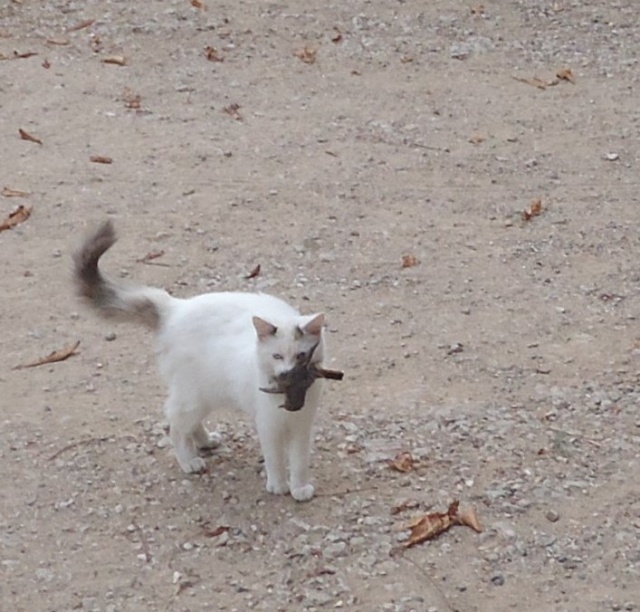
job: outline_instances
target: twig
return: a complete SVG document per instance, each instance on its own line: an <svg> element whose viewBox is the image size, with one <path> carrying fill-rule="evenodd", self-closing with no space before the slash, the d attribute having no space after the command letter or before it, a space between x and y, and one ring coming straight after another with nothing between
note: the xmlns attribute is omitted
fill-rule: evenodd
<svg viewBox="0 0 640 612"><path fill-rule="evenodd" d="M98 437L93 437L80 440L70 443L57 451L47 459L51 461L55 459L62 454L67 451L80 446L97 442L104 442L109 440L112 436L102 436Z"/></svg>
<svg viewBox="0 0 640 612"><path fill-rule="evenodd" d="M401 557L415 566L418 570L431 585L438 594L449 611L453 612L457 609L452 605L442 590L439 586L427 572L414 560L411 557L402 555Z"/></svg>
<svg viewBox="0 0 640 612"><path fill-rule="evenodd" d="M353 493L357 493L371 491L377 491L379 487L375 486L365 487L352 489L348 489L344 491L333 492L321 493L317 493L315 497L334 497L348 495Z"/></svg>

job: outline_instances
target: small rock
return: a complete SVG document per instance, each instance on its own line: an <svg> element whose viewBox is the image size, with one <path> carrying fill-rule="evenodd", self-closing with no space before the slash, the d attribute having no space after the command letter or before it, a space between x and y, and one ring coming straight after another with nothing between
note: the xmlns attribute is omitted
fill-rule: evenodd
<svg viewBox="0 0 640 612"><path fill-rule="evenodd" d="M551 509L546 512L545 516L549 521L554 523L558 521L560 517L559 513L555 510Z"/></svg>
<svg viewBox="0 0 640 612"><path fill-rule="evenodd" d="M504 585L505 581L504 577L501 573L496 573L491 576L491 580L492 584L496 586L500 586Z"/></svg>
<svg viewBox="0 0 640 612"><path fill-rule="evenodd" d="M111 332L105 335L105 340L109 342L114 341L116 338L117 337L115 332Z"/></svg>
<svg viewBox="0 0 640 612"><path fill-rule="evenodd" d="M334 542L326 546L323 552L324 556L329 559L340 557L346 555L348 546L345 541L337 541L339 542Z"/></svg>

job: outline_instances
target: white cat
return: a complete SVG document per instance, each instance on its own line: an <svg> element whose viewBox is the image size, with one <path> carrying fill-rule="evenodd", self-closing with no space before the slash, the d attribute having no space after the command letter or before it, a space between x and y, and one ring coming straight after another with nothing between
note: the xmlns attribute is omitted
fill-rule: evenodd
<svg viewBox="0 0 640 612"><path fill-rule="evenodd" d="M268 492L279 494L290 492L294 500L305 501L312 498L315 489L309 480L309 463L313 421L319 401L322 382L318 379L308 389L302 410L292 411L281 408L283 396L265 393L259 389L268 387L311 354L311 363L320 364L324 357L323 314L304 316L280 299L265 294L224 292L204 294L188 299L175 298L162 289L117 283L102 276L97 261L117 240L113 226L108 220L74 254L75 274L80 294L104 316L139 321L155 330L159 368L170 389L165 410L176 455L181 468L188 473L205 470L205 461L198 454L198 449L213 448L220 443L219 433L208 433L202 422L214 409L234 405L250 414L255 420L266 468Z"/></svg>

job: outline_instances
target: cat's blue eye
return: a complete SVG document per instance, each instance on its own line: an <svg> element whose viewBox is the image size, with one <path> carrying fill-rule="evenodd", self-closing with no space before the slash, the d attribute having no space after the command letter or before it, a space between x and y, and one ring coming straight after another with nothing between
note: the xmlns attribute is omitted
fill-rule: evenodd
<svg viewBox="0 0 640 612"><path fill-rule="evenodd" d="M283 355L279 353L275 353L272 355L273 359L278 360L283 360Z"/></svg>

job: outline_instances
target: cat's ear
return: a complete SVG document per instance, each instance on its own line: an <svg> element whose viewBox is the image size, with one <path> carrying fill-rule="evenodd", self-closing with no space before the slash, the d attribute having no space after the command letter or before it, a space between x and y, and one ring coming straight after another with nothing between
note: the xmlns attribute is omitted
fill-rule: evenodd
<svg viewBox="0 0 640 612"><path fill-rule="evenodd" d="M312 315L309 317L305 317L305 322L300 325L298 329L305 334L316 336L320 336L325 320L325 315L322 313L318 313L320 314Z"/></svg>
<svg viewBox="0 0 640 612"><path fill-rule="evenodd" d="M275 335L277 331L277 327L261 318L256 316L253 316L252 320L259 339L262 341L270 337Z"/></svg>

